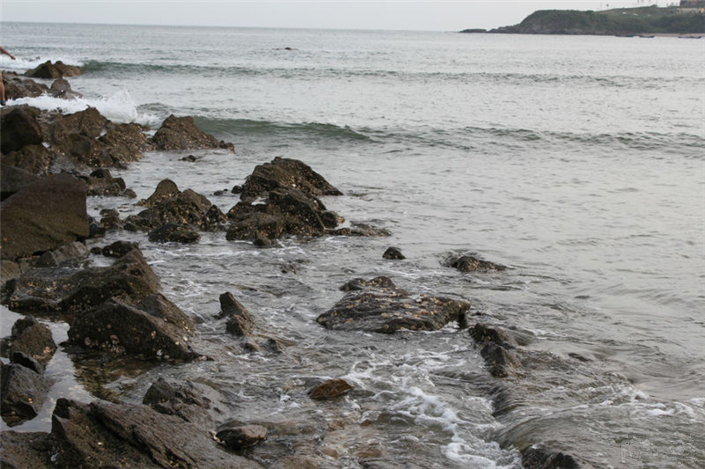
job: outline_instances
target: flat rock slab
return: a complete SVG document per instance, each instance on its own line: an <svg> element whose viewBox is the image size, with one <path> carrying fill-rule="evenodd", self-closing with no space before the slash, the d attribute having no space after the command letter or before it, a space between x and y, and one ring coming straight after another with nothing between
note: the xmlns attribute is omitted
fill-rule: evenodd
<svg viewBox="0 0 705 469"><path fill-rule="evenodd" d="M351 331L358 330L387 333L392 333L402 329L431 331L440 329L452 321L461 321L470 307L470 303L446 298L423 295L411 296L406 291L394 288L372 288L348 292L334 307L317 318L318 323L330 329Z"/></svg>

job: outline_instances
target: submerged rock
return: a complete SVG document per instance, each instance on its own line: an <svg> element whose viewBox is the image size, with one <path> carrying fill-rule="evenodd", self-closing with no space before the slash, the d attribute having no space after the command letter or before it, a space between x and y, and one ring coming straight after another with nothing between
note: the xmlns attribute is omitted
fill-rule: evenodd
<svg viewBox="0 0 705 469"><path fill-rule="evenodd" d="M362 290L348 292L334 307L317 318L318 323L328 328L338 330L362 330L389 333L404 329L413 330L438 330L453 321L462 321L470 306L467 302L425 295L411 296L405 291L394 288L378 287L369 287Z"/></svg>
<svg viewBox="0 0 705 469"><path fill-rule="evenodd" d="M506 377L512 374L514 370L520 367L521 363L517 357L503 346L493 342L486 342L481 347L480 353L486 364L491 374L495 377Z"/></svg>
<svg viewBox="0 0 705 469"><path fill-rule="evenodd" d="M394 247L389 247L384 253L382 257L385 259L392 260L401 260L406 259L406 258L398 248Z"/></svg>
<svg viewBox="0 0 705 469"><path fill-rule="evenodd" d="M211 149L220 148L235 151L232 144L219 141L214 137L200 130L195 124L193 118L189 116L183 117L177 117L171 114L162 124L162 125L151 139L151 142L157 150L169 151L177 150Z"/></svg>
<svg viewBox="0 0 705 469"><path fill-rule="evenodd" d="M463 272L484 271L492 270L499 271L507 270L505 266L478 259L470 255L463 255L465 256L451 257L446 260L446 265L457 269Z"/></svg>
<svg viewBox="0 0 705 469"><path fill-rule="evenodd" d="M324 382L316 386L310 391L309 395L311 399L320 400L330 399L341 396L347 393L354 388L344 379L332 379Z"/></svg>
<svg viewBox="0 0 705 469"><path fill-rule="evenodd" d="M23 189L4 201L0 209L0 223L2 227L2 241L0 252L1 258L11 260L54 249L64 244L85 238L89 235L88 217L86 207L86 191L84 182L66 174L49 176Z"/></svg>
<svg viewBox="0 0 705 469"><path fill-rule="evenodd" d="M539 446L533 446L525 448L522 452L522 464L527 469L579 469L582 467L579 463L573 456L560 452L555 452Z"/></svg>

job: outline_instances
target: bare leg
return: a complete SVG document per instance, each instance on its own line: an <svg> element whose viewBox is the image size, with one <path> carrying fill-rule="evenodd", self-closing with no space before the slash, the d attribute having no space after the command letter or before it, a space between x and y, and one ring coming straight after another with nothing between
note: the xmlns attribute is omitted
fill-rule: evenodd
<svg viewBox="0 0 705 469"><path fill-rule="evenodd" d="M0 100L4 106L6 100L5 97L5 90L4 85L2 79L2 75L0 72Z"/></svg>

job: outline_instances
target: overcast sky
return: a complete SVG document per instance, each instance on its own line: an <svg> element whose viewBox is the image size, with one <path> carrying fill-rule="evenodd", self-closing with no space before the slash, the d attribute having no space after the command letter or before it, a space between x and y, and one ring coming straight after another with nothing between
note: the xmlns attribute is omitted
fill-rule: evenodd
<svg viewBox="0 0 705 469"><path fill-rule="evenodd" d="M526 1L417 1L297 1L146 1L102 0L66 1L0 0L0 13L2 21L125 24L184 25L258 27L371 29L454 31L469 28L493 28L517 23L534 11L542 9L568 9L595 10L618 7L628 7L658 3L654 0L608 1L560 1L548 2ZM664 6L674 0L658 0L659 5Z"/></svg>

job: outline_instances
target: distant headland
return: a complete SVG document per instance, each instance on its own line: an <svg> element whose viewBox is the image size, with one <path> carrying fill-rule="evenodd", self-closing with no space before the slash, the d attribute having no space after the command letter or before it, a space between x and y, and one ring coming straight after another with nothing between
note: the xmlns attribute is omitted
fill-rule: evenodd
<svg viewBox="0 0 705 469"><path fill-rule="evenodd" d="M705 0L681 0L680 5L662 8L656 6L633 8L624 8L601 11L543 10L534 12L518 24L490 30L474 29L465 29L462 33L544 34L637 36L668 35L680 35L692 37L701 34L705 34Z"/></svg>

